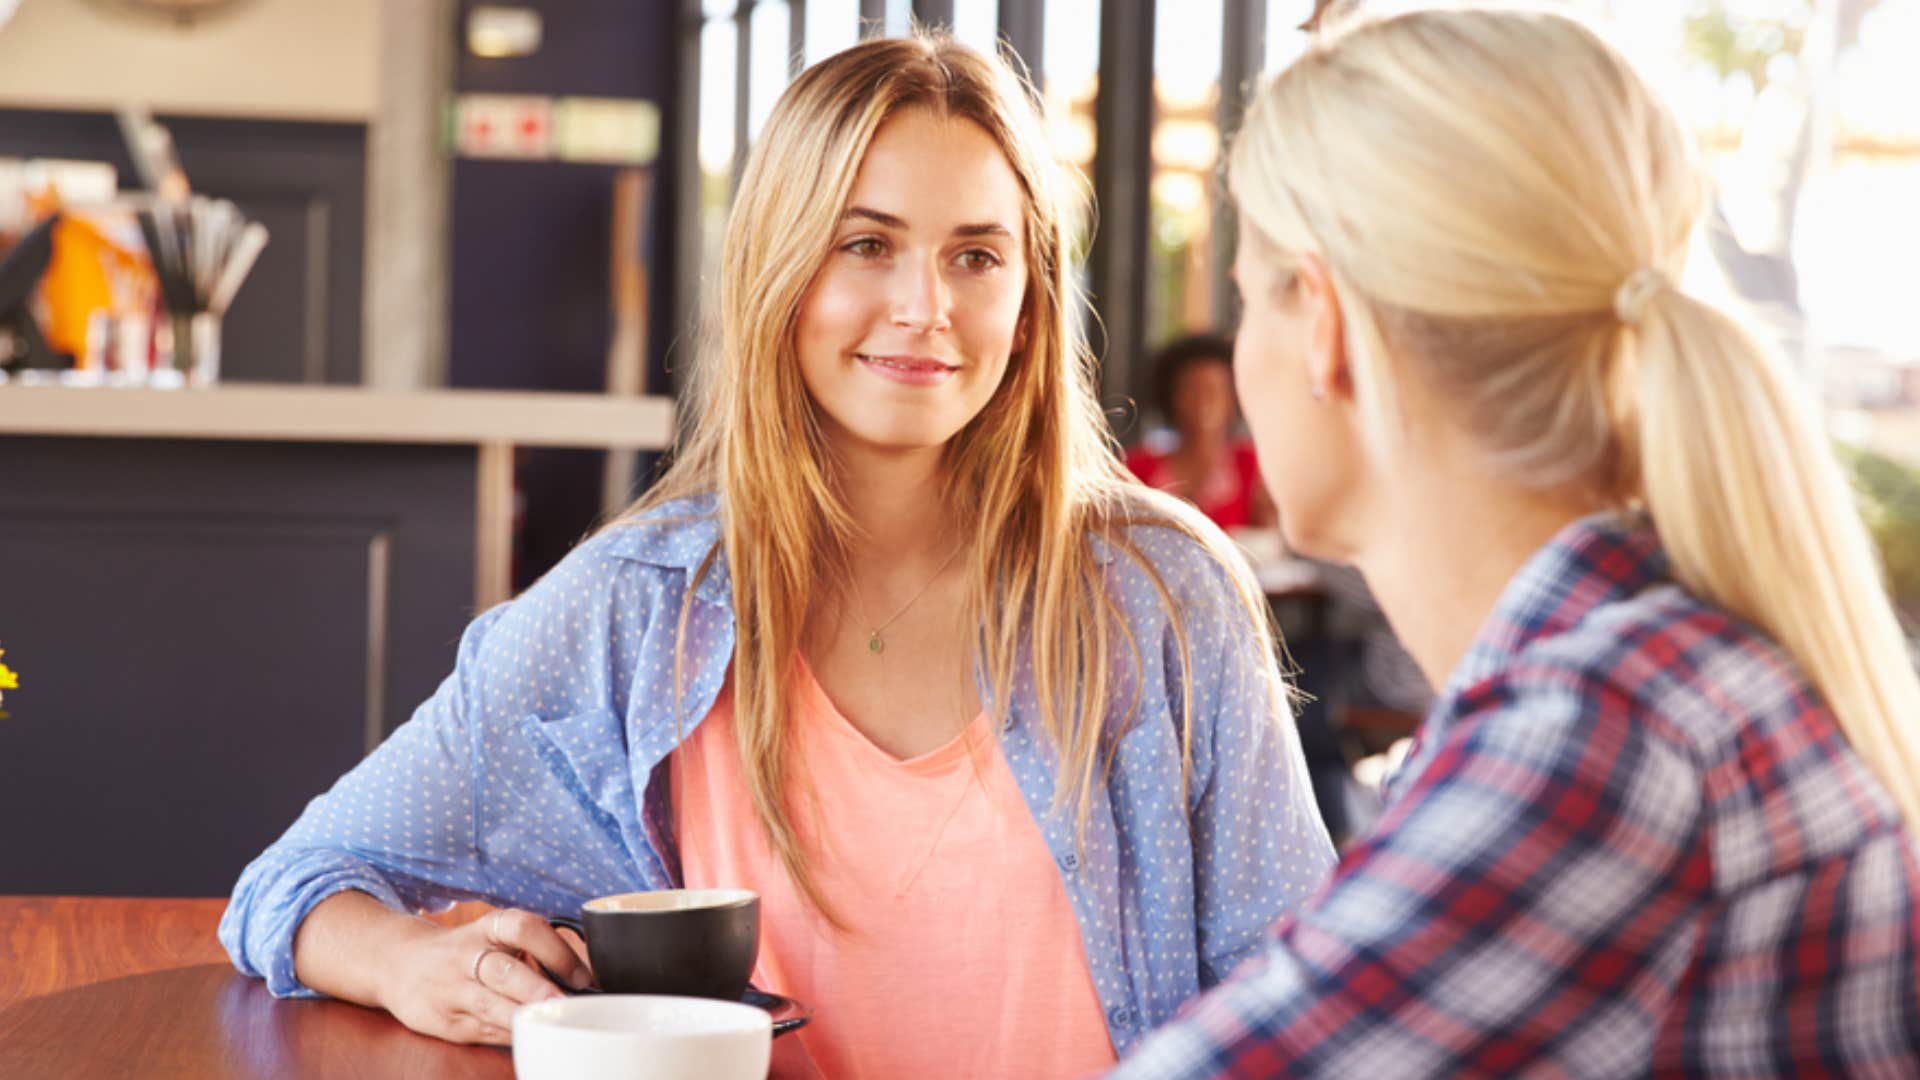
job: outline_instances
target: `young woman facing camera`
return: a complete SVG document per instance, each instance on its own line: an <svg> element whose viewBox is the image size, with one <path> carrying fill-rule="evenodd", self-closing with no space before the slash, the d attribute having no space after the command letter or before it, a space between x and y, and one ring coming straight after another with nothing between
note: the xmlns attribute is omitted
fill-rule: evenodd
<svg viewBox="0 0 1920 1080"><path fill-rule="evenodd" d="M940 38L864 43L803 73L777 105L744 173L724 247L716 346L695 372L692 431L657 489L517 599L483 614L462 639L455 673L415 717L307 812L240 880L222 932L237 964L283 993L322 992L385 1007L414 1028L457 1040L502 1042L515 1004L553 994L532 962L584 980L582 965L542 919L599 895L682 886L751 887L763 898L759 984L813 1005L815 1021L781 1046L788 1067L841 1077L1062 1075L1099 1067L1259 947L1265 926L1318 883L1333 859L1305 777L1259 596L1213 527L1124 477L1093 396L1091 362L1073 326L1063 227L1069 196L1025 88L1003 64ZM451 932L402 913L469 896L510 909Z"/></svg>
<svg viewBox="0 0 1920 1080"><path fill-rule="evenodd" d="M1920 817L1920 687L1845 484L1800 387L1736 322L1675 284L1704 193L1681 126L1612 49L1574 21L1553 15L1451 9L1360 24L1314 47L1259 97L1231 158L1230 181L1244 224L1236 271L1247 305L1235 362L1241 396L1288 539L1304 551L1356 563L1440 694L1375 831L1350 848L1328 889L1277 927L1269 950L1128 1061L1125 1076L1637 1076L1920 1075L1920 875L1913 830Z"/></svg>

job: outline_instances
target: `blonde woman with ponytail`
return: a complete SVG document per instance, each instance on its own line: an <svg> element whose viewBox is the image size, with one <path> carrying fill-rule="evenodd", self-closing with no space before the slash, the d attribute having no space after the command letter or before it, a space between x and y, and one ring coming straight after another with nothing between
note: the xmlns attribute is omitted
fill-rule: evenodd
<svg viewBox="0 0 1920 1080"><path fill-rule="evenodd" d="M742 176L722 255L716 335L694 374L691 432L656 489L520 597L479 617L462 641L455 673L411 721L310 809L241 879L221 932L238 965L282 993L328 993L387 1008L414 1028L459 1041L505 1042L514 1005L557 993L537 967L583 984L591 973L544 920L598 896L674 888L751 888L762 902L758 985L813 1005L815 1021L777 1046L779 1075L957 1077L1082 1075L1097 1070L1260 947L1266 926L1321 882L1334 857L1312 800L1260 594L1215 527L1124 475L1093 394L1093 365L1075 325L1065 227L1072 199L1027 88L1005 64L939 36L865 42L802 73L774 108ZM400 913L466 897L492 901L501 913L450 931Z"/></svg>
<svg viewBox="0 0 1920 1080"><path fill-rule="evenodd" d="M1610 46L1561 14L1453 8L1348 24L1330 32L1260 94L1231 153L1230 184L1243 223L1235 270L1246 307L1235 364L1241 397L1288 540L1304 551L1357 564L1440 697L1389 790L1385 817L1347 852L1328 887L1276 927L1268 951L1128 1059L1121 1076L1920 1076L1920 689L1856 511L1806 395L1779 361L1735 320L1678 287L1682 256L1705 197L1681 125Z"/></svg>

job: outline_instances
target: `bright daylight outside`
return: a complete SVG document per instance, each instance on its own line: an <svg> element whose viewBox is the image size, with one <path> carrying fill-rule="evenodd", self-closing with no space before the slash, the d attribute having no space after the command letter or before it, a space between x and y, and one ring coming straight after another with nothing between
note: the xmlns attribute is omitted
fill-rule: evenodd
<svg viewBox="0 0 1920 1080"><path fill-rule="evenodd" d="M1920 39L1920 0L1565 0L1565 5L1601 26L1667 93L1693 127L1718 188L1690 286L1739 296L1823 392L1832 432L1853 471L1906 618L1920 627L1920 323L1910 317L1914 284L1920 273L1920 72L1909 46ZM1223 0L1159 5L1154 55L1155 120L1147 343L1219 327L1232 313L1221 268L1232 233L1223 226L1221 166L1225 137L1216 122L1222 61ZM1046 7L1042 90L1057 146L1088 172L1096 149L1100 0L1052 0ZM715 263L735 156L736 34L732 0L707 0L701 115L709 267ZM754 9L748 138L752 137L790 73L785 4L762 4ZM1263 69L1271 74L1304 49L1312 0L1268 0ZM857 39L858 0L813 0L806 9L808 63ZM979 44L991 38L996 0L956 0L956 31ZM1376 11L1414 5L1381 1Z"/></svg>

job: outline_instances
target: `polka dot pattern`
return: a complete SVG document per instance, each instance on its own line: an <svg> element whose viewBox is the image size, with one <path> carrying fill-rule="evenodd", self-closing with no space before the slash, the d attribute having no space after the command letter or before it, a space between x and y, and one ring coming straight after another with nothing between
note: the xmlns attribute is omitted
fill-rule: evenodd
<svg viewBox="0 0 1920 1080"><path fill-rule="evenodd" d="M293 933L312 906L338 890L360 889L399 909L438 909L467 898L560 914L597 895L675 886L679 865L663 769L666 757L708 712L726 677L735 641L725 560L717 559L689 605L676 711L675 642L688 582L720 537L710 497L667 506L583 543L523 596L480 615L463 636L454 673L384 745L308 806L293 827L243 872L220 928L221 939L241 971L265 977L276 995L311 994L292 974ZM1053 810L1058 757L1038 729L1032 672L1022 664L1001 734L1005 756L1058 864L1083 935L1095 985L1120 1052L1261 947L1265 927L1309 895L1334 864L1290 716L1277 715L1267 690L1274 664L1243 631L1229 574L1195 542L1168 528L1138 527L1129 539L1162 577L1185 621L1192 664L1184 675L1173 629L1145 567L1095 540L1111 594L1140 647L1141 701L1117 748L1112 775L1079 836L1071 809ZM1193 713L1193 779L1183 798L1180 723L1183 687L1190 685Z"/></svg>

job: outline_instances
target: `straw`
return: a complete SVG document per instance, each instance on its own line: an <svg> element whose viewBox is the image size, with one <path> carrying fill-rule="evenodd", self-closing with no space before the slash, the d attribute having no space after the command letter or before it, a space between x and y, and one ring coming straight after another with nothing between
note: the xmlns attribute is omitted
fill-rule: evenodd
<svg viewBox="0 0 1920 1080"><path fill-rule="evenodd" d="M208 298L207 309L217 314L224 314L254 263L268 242L269 234L266 227L256 222L248 222L242 230Z"/></svg>

